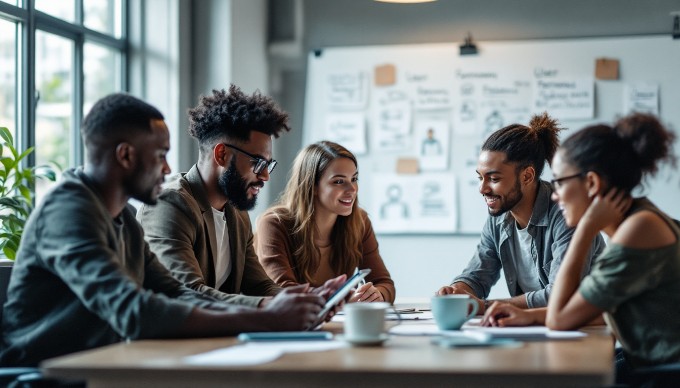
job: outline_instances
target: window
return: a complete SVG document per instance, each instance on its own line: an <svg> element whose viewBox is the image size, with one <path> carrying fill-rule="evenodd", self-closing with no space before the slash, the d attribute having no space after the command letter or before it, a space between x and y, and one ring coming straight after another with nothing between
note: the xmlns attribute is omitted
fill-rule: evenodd
<svg viewBox="0 0 680 388"><path fill-rule="evenodd" d="M8 128L16 138L16 110L17 90L16 86L17 72L17 23L0 19L0 126Z"/></svg>
<svg viewBox="0 0 680 388"><path fill-rule="evenodd" d="M128 89L125 77L126 39L124 17L128 0L0 0L0 126L8 127L15 135L19 151L35 146L35 151L26 162L31 165L55 164L61 170L83 163L83 150L79 126L82 119L96 100L110 93ZM52 182L37 182L36 195L38 201Z"/></svg>

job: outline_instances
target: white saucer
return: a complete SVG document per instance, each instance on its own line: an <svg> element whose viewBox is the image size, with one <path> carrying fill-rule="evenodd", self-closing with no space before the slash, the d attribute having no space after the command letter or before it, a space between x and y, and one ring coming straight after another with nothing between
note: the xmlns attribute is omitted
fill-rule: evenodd
<svg viewBox="0 0 680 388"><path fill-rule="evenodd" d="M337 335L336 338L339 340L345 341L353 345L358 346L373 346L380 345L388 339L389 339L389 334L382 334L376 338L352 338L341 335Z"/></svg>

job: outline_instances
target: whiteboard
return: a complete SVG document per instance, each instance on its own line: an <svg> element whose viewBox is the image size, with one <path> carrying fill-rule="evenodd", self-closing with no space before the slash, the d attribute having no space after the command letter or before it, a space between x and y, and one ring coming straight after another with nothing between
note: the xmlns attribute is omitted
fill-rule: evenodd
<svg viewBox="0 0 680 388"><path fill-rule="evenodd" d="M459 56L459 43L329 48L310 53L308 58L303 143L307 144L324 139L335 140L357 154L360 174L359 203L369 213L379 234L424 234L479 233L488 213L478 190L476 163L481 143L490 132L512 123L527 124L531 114L546 110L569 130L562 133L563 138L587 125L600 122L611 123L634 107L652 109L673 129L680 128L680 41L667 36L564 40L477 42L478 55ZM673 217L680 218L680 204L675 198L680 190L678 173L666 166L643 192ZM616 80L595 80L595 63L598 58L618 59L620 78ZM415 174L397 174L398 160L414 159L421 169ZM410 206L409 211L399 210L391 212L402 220L389 220L384 205L402 202ZM630 98L636 92L653 98L640 99ZM547 167L542 179L551 179Z"/></svg>

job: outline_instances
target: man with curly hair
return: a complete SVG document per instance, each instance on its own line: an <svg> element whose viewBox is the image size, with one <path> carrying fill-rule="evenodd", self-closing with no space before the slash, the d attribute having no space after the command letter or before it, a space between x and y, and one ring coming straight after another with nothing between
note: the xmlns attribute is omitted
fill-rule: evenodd
<svg viewBox="0 0 680 388"><path fill-rule="evenodd" d="M290 130L287 114L281 110L272 99L257 92L247 96L236 85L231 85L228 92L214 89L211 95L201 97L199 105L189 111L190 124L189 133L199 141L199 160L189 171L169 179L155 206L143 205L139 210L137 216L145 231L147 241L160 260L180 281L197 291L233 303L255 306L262 306L268 302L268 298L282 291L267 275L258 261L253 245L252 227L247 211L254 207L259 192L277 163L272 158L272 137L278 137L281 132Z"/></svg>
<svg viewBox="0 0 680 388"><path fill-rule="evenodd" d="M0 331L0 366L35 366L45 359L132 339L226 336L246 331L302 330L314 324L325 303L322 297L307 293L305 286L291 292L289 288L280 293L263 309L229 304L187 288L171 275L150 250L128 200L134 198L150 205L157 201L163 179L171 170L165 158L170 146L169 132L162 115L156 108L134 97L120 93L107 96L95 103L83 122L81 129L86 151L85 166L65 171L60 181L34 210L28 220L11 278Z"/></svg>

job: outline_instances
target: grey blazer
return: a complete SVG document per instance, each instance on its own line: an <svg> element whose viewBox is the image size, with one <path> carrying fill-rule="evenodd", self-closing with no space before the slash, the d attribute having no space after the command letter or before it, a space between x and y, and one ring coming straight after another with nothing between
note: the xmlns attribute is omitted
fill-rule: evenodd
<svg viewBox="0 0 680 388"><path fill-rule="evenodd" d="M254 249L251 222L247 212L238 210L227 204L224 213L229 233L229 241L232 264L231 274L219 289L215 289L216 279L214 267L214 259L217 255L216 236L213 215L198 168L195 164L187 173L179 174L168 179L156 205L142 205L137 213L137 218L144 228L145 238L152 250L175 277L189 287L197 291L231 303L253 306L257 306L264 296L273 296L282 290L268 276L260 264Z"/></svg>

